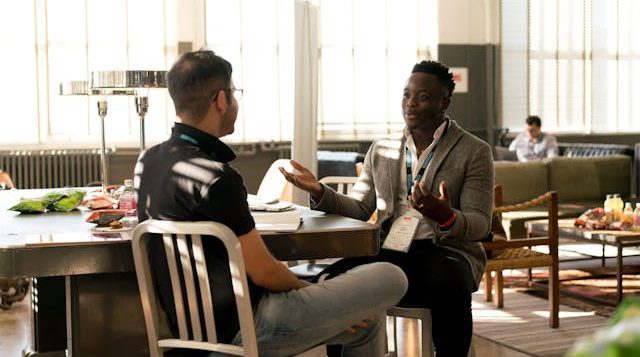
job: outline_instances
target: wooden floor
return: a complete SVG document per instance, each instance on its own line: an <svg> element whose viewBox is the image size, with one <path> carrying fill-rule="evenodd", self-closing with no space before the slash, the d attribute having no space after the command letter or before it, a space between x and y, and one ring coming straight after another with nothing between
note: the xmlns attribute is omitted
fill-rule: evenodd
<svg viewBox="0 0 640 357"><path fill-rule="evenodd" d="M397 323L399 343L398 350L398 357L421 357L420 352L420 332L418 324L416 320L400 318L397 318ZM476 335L473 335L473 344L476 357L525 357L530 355L502 345ZM389 346L393 343L390 336Z"/></svg>
<svg viewBox="0 0 640 357"><path fill-rule="evenodd" d="M0 356L5 357L16 357L21 356L21 351L24 346L28 345L31 337L29 317L30 309L30 303L26 297L24 301L14 304L10 310L0 310ZM420 331L416 320L397 318L399 342L398 357L420 357ZM478 336L474 336L473 341L477 357L515 357L530 356Z"/></svg>

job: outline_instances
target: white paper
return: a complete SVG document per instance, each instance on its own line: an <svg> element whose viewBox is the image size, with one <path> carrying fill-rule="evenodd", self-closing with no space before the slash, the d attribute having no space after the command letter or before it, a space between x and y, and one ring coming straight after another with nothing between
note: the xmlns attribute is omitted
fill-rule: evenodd
<svg viewBox="0 0 640 357"><path fill-rule="evenodd" d="M267 231L290 232L298 230L302 215L302 211L297 209L287 211L279 212L269 212L265 211L261 212L257 211L252 211L251 214L254 219L256 226L257 231Z"/></svg>
<svg viewBox="0 0 640 357"><path fill-rule="evenodd" d="M293 204L289 202L282 201L276 200L265 200L257 196L253 195L248 195L247 200L250 211L259 211L278 212L292 210L295 208Z"/></svg>

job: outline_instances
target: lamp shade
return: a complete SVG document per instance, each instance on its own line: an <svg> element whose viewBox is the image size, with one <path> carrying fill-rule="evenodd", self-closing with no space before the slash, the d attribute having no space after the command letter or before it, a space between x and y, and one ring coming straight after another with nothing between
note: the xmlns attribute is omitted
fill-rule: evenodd
<svg viewBox="0 0 640 357"><path fill-rule="evenodd" d="M88 81L68 81L66 82L61 82L59 86L59 95L68 96L90 95L103 96L123 95L128 96L134 96L138 93L133 89L121 88L123 89L111 89L107 88L99 89L90 89Z"/></svg>
<svg viewBox="0 0 640 357"><path fill-rule="evenodd" d="M159 71L149 70L112 70L108 71L91 71L91 83L90 87L93 89L104 89L106 88L115 89L130 88L128 89L143 88L167 88L166 75L167 71L163 70Z"/></svg>

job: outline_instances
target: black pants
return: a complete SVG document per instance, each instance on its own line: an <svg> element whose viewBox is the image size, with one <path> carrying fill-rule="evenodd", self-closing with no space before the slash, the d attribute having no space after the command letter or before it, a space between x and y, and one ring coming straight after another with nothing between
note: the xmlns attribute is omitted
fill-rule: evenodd
<svg viewBox="0 0 640 357"><path fill-rule="evenodd" d="M401 268L407 276L409 281L408 291L398 305L404 307L422 307L431 309L432 321L432 334L437 357L466 357L471 342L472 328L471 295L475 287L474 279L468 262L459 254L433 244L430 240L418 240L413 242L408 253L397 252L381 248L379 255L371 257L359 257L342 259L324 270L318 277L328 273L327 279L333 277L362 264L381 261L393 263Z"/></svg>

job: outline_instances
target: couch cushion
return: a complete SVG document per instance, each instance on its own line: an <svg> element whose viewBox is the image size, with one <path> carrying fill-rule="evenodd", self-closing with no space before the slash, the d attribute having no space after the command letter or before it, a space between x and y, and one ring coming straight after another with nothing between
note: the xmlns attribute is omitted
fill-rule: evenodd
<svg viewBox="0 0 640 357"><path fill-rule="evenodd" d="M495 184L502 185L503 199L503 204L506 205L523 202L537 197L549 191L548 186L548 167L546 162L539 161L520 163L522 162L510 162L500 161L494 163L495 173Z"/></svg>
<svg viewBox="0 0 640 357"><path fill-rule="evenodd" d="M627 156L610 156L606 157L581 157L577 158L561 157L552 158L549 163L549 188L558 192L559 202L570 202L591 200L596 201L603 201L608 193L618 193L625 197L630 196L631 170L631 159Z"/></svg>
<svg viewBox="0 0 640 357"><path fill-rule="evenodd" d="M527 236L525 225L526 221L541 219L546 219L548 215L547 206L538 206L526 210L520 211L506 212L502 214L502 224L506 234L509 239L515 239L522 238ZM587 209L585 206L575 205L559 205L558 212L558 218L575 218L582 214Z"/></svg>

